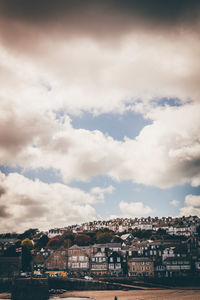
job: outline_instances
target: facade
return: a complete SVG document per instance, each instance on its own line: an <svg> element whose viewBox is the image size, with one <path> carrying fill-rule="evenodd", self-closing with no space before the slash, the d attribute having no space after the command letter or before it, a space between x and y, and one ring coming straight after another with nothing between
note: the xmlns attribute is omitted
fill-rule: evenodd
<svg viewBox="0 0 200 300"><path fill-rule="evenodd" d="M90 262L89 257L90 251L90 247L80 247L76 245L74 245L68 249L68 253L67 266L68 272L73 273L88 273L90 269Z"/></svg>
<svg viewBox="0 0 200 300"><path fill-rule="evenodd" d="M124 242L126 244L132 244L130 243L134 240L134 236L130 233L126 234L123 234L121 237L121 238Z"/></svg>
<svg viewBox="0 0 200 300"><path fill-rule="evenodd" d="M51 275L58 275L65 276L66 272L67 262L67 254L66 250L62 249L61 250L57 250L55 251L45 260L44 265L45 272Z"/></svg>
<svg viewBox="0 0 200 300"><path fill-rule="evenodd" d="M107 253L113 251L121 251L121 243L107 243L105 244L95 244L92 246L92 250L93 254L94 254L100 251L101 252L105 252Z"/></svg>
<svg viewBox="0 0 200 300"><path fill-rule="evenodd" d="M50 229L48 233L48 237L51 238L56 237L54 236L58 236L63 234L68 230L65 228L56 228L54 229Z"/></svg>
<svg viewBox="0 0 200 300"><path fill-rule="evenodd" d="M191 270L191 263L189 259L188 258L178 257L169 257L164 260L163 263L166 267L166 277L180 277L187 276L190 274Z"/></svg>
<svg viewBox="0 0 200 300"><path fill-rule="evenodd" d="M108 256L108 274L112 276L114 275L115 276L122 275L123 273L123 258L119 253L115 252L112 253L112 254Z"/></svg>
<svg viewBox="0 0 200 300"><path fill-rule="evenodd" d="M108 260L107 256L105 252L101 252L99 251L91 257L91 273L95 275L103 275L107 274L108 270Z"/></svg>
<svg viewBox="0 0 200 300"><path fill-rule="evenodd" d="M39 275L43 273L44 269L44 264L45 260L43 256L40 253L38 254L33 257L32 264L33 273L36 275Z"/></svg>
<svg viewBox="0 0 200 300"><path fill-rule="evenodd" d="M132 258L128 258L128 263L127 261L128 267L128 274L129 276L144 277L153 277L154 275L154 265L153 261L149 258L145 257L136 257Z"/></svg>
<svg viewBox="0 0 200 300"><path fill-rule="evenodd" d="M160 258L156 260L154 264L154 276L157 278L161 278L166 276L166 266L162 263L162 259Z"/></svg>

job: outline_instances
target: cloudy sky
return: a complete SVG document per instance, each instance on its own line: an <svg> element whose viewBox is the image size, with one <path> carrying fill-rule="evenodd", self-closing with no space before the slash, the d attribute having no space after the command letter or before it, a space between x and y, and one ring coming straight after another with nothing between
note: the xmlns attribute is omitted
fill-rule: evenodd
<svg viewBox="0 0 200 300"><path fill-rule="evenodd" d="M32 227L44 230L97 219L106 219L114 217L200 215L200 16L200 4L198 0L171 0L165 1L153 0L41 0L0 0L0 7L0 228L0 232L19 231Z"/></svg>

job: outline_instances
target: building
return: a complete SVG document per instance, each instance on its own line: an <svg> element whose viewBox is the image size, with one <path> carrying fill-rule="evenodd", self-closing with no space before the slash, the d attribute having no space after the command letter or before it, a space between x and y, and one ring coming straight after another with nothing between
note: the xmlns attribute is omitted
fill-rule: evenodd
<svg viewBox="0 0 200 300"><path fill-rule="evenodd" d="M146 277L153 277L154 275L154 265L153 261L149 258L145 257L131 257L133 258L128 258L128 263L127 261L128 267L128 274L129 276Z"/></svg>
<svg viewBox="0 0 200 300"><path fill-rule="evenodd" d="M108 270L108 258L105 252L103 252L99 251L91 257L91 273L95 275L103 275L107 274Z"/></svg>
<svg viewBox="0 0 200 300"><path fill-rule="evenodd" d="M123 258L119 253L115 252L112 253L112 254L108 256L108 274L112 276L118 276L123 274Z"/></svg>
<svg viewBox="0 0 200 300"><path fill-rule="evenodd" d="M180 257L168 257L163 261L163 265L167 266L166 267L166 277L181 277L190 275L191 271L191 263L189 259L188 258Z"/></svg>
<svg viewBox="0 0 200 300"><path fill-rule="evenodd" d="M106 252L106 253L115 251L117 252L121 251L121 243L108 243L104 244L95 244L92 246L92 250L93 254L94 254L100 251L102 252Z"/></svg>
<svg viewBox="0 0 200 300"><path fill-rule="evenodd" d="M80 247L76 245L74 245L68 249L67 262L67 269L69 273L85 274L89 272L90 266L90 262L89 258L90 252L90 247Z"/></svg>
<svg viewBox="0 0 200 300"><path fill-rule="evenodd" d="M35 255L32 260L32 266L33 274L38 275L42 274L44 271L44 264L45 260L42 254L39 253Z"/></svg>
<svg viewBox="0 0 200 300"><path fill-rule="evenodd" d="M62 249L54 251L45 261L44 264L45 273L49 274L51 276L66 276L67 260L67 254L66 250Z"/></svg>

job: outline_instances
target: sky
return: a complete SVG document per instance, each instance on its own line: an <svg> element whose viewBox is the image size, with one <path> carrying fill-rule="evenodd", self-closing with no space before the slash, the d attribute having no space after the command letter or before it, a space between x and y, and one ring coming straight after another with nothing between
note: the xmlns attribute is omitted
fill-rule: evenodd
<svg viewBox="0 0 200 300"><path fill-rule="evenodd" d="M108 219L117 217L178 216L200 215L200 38L200 2L196 0L170 0L166 1L154 0L83 0L0 0L0 7L0 232L21 232L31 227L43 230L91 221Z"/></svg>

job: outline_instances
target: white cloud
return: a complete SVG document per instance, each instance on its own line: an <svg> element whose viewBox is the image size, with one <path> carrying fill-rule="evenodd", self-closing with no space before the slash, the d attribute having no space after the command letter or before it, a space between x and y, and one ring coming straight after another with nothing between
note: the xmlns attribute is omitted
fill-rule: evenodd
<svg viewBox="0 0 200 300"><path fill-rule="evenodd" d="M0 134L1 138L0 145L0 160L1 164L13 165L18 165L24 168L54 168L60 172L65 182L68 182L75 179L83 181L88 180L93 176L100 175L106 175L117 181L127 180L148 185L152 185L164 188L179 184L190 183L196 183L200 177L199 161L200 145L200 120L199 116L200 104L188 104L178 107L167 107L153 109L145 116L152 119L152 124L144 127L135 139L125 138L124 141L118 141L109 136L104 134L98 130L92 131L81 129L74 129L70 123L70 119L66 116L59 119L52 113L46 113L46 114L31 112L8 111L7 107L2 107L0 123L2 130Z"/></svg>
<svg viewBox="0 0 200 300"><path fill-rule="evenodd" d="M193 215L198 216L200 217L200 195L194 195L190 194L185 197L185 206L180 209L180 216L195 216Z"/></svg>
<svg viewBox="0 0 200 300"><path fill-rule="evenodd" d="M189 104L179 107L167 107L154 109L147 115L154 123L144 127L135 139L126 138L124 142L120 148L123 154L124 159L120 164L116 164L109 172L110 176L118 180L131 179L136 182L148 185L154 185L164 188L179 184L183 184L187 182L193 183L200 175L199 161L200 145L200 121L199 117L200 105L196 104Z"/></svg>
<svg viewBox="0 0 200 300"><path fill-rule="evenodd" d="M90 191L90 193L94 195L100 200L104 200L105 196L105 194L112 194L115 189L114 186L111 185L105 188L97 187L93 187Z"/></svg>
<svg viewBox="0 0 200 300"><path fill-rule="evenodd" d="M186 205L191 206L189 205L196 207L200 207L200 195L190 195L192 194L188 195L185 197L185 201Z"/></svg>
<svg viewBox="0 0 200 300"><path fill-rule="evenodd" d="M122 201L119 205L122 215L122 216L127 217L144 216L149 214L152 213L152 209L148 206L146 206L141 202L132 202L130 203Z"/></svg>
<svg viewBox="0 0 200 300"><path fill-rule="evenodd" d="M179 184L190 183L194 186L198 186L200 182L199 158L200 148L200 120L199 116L200 108L198 101L200 93L198 79L198 55L199 42L194 35L187 33L174 36L162 37L156 34L131 34L123 37L120 43L114 46L101 41L87 38L81 38L65 40L61 39L54 43L46 40L41 42L40 54L23 52L19 55L4 46L0 48L1 73L0 80L1 87L0 94L0 164L17 165L26 168L54 168L59 170L65 182L73 180L87 180L96 175L105 175L119 181L124 180L130 180L147 185L152 185L164 188ZM63 123L56 119L54 113L60 110L66 113L79 114L83 111L89 111L98 114L105 112L115 112L122 113L127 109L138 110L153 123L144 127L135 139L126 138L121 143L97 130L93 131L72 128L68 117L63 118ZM179 107L173 107L155 108L158 97L178 97L183 105ZM189 98L193 103L185 104ZM151 104L152 97L155 103Z"/></svg>
<svg viewBox="0 0 200 300"><path fill-rule="evenodd" d="M0 98L21 106L37 110L53 110L64 109L68 112L75 114L85 111L90 111L94 113L111 112L123 112L127 103L131 104L140 99L146 103L152 99L167 97L179 98L184 102L189 99L198 101L200 93L198 81L198 50L200 45L198 39L186 30L183 34L169 36L157 34L134 33L124 36L117 45L106 43L100 40L83 37L65 40L59 38L52 44L49 39L41 40L39 53L21 51L20 55L5 46L1 46L0 52L1 70L0 80L1 84Z"/></svg>
<svg viewBox="0 0 200 300"><path fill-rule="evenodd" d="M176 200L172 200L170 203L172 206L177 207L179 206L180 202L181 201Z"/></svg>
<svg viewBox="0 0 200 300"><path fill-rule="evenodd" d="M0 172L1 201L4 211L0 215L0 230L5 232L8 231L15 231L19 232L31 227L38 228L42 230L46 230L53 227L65 226L71 224L84 222L98 218L98 216L91 204L96 201L95 197L77 188L73 188L60 183L50 184L44 183L38 180L33 181L23 176L16 173L10 173L7 177Z"/></svg>

